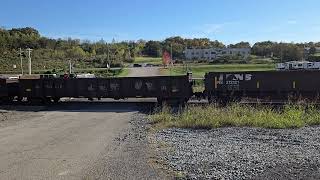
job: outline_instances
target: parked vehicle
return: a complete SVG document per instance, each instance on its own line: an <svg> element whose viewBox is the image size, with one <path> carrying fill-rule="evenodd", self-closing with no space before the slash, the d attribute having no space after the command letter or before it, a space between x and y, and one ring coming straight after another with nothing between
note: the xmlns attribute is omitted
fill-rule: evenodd
<svg viewBox="0 0 320 180"><path fill-rule="evenodd" d="M142 65L140 64L133 64L133 67L142 67Z"/></svg>
<svg viewBox="0 0 320 180"><path fill-rule="evenodd" d="M320 70L320 62L316 62L302 61L291 61L289 62L281 63L277 63L276 66L276 70L280 70L278 71L285 70L316 70Z"/></svg>

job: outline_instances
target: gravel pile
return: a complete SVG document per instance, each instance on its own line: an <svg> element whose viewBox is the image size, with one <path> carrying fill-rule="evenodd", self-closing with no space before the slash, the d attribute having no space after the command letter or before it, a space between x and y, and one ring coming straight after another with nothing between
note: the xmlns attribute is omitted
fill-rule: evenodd
<svg viewBox="0 0 320 180"><path fill-rule="evenodd" d="M320 127L307 127L294 130L275 130L256 128L223 128L211 130L166 129L158 132L152 138L158 146L156 149L160 155L160 160L166 163L168 168L176 172L183 178L190 179L320 179Z"/></svg>

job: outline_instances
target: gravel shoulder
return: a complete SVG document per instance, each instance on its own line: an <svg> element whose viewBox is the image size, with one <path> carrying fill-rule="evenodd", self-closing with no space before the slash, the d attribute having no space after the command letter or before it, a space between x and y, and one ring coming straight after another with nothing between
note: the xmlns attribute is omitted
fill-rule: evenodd
<svg viewBox="0 0 320 180"><path fill-rule="evenodd" d="M158 145L156 150L159 155L159 161L165 163L168 169L175 172L177 177L189 179L320 179L320 126L297 129L281 130L254 128L223 128L211 130L203 130L169 129L161 130L152 135L152 140Z"/></svg>
<svg viewBox="0 0 320 180"><path fill-rule="evenodd" d="M118 146L107 148L106 152L110 152L104 156L88 171L85 179L153 179L170 179L172 178L160 170L152 161L154 154L152 149L150 148L148 140L148 131L150 127L145 118L144 114L137 113L133 116L129 126L126 130L120 133L114 140L114 143Z"/></svg>

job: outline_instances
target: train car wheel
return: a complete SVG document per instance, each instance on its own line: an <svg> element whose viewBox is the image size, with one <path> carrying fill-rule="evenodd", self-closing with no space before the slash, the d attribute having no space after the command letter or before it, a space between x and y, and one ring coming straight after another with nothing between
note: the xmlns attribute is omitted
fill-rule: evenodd
<svg viewBox="0 0 320 180"><path fill-rule="evenodd" d="M209 96L208 99L208 103L211 104L215 103L214 98L211 96Z"/></svg>
<svg viewBox="0 0 320 180"><path fill-rule="evenodd" d="M46 97L42 99L42 103L46 104L50 104L52 101L53 100L49 97Z"/></svg>
<svg viewBox="0 0 320 180"><path fill-rule="evenodd" d="M58 97L54 97L53 99L54 103L58 103L60 100L60 98Z"/></svg>
<svg viewBox="0 0 320 180"><path fill-rule="evenodd" d="M21 96L17 97L17 101L20 102L22 102L23 98L24 97L19 97Z"/></svg>
<svg viewBox="0 0 320 180"><path fill-rule="evenodd" d="M163 99L158 97L157 100L157 104L162 106L163 104Z"/></svg>

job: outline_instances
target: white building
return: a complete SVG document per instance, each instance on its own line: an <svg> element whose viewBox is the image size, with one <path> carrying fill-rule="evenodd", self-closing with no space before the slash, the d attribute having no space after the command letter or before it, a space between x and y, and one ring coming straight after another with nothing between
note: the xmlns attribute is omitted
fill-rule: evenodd
<svg viewBox="0 0 320 180"><path fill-rule="evenodd" d="M217 59L218 58L225 56L239 56L245 59L249 57L251 50L250 48L212 48L208 49L185 49L184 53L187 60L204 60L213 61Z"/></svg>

